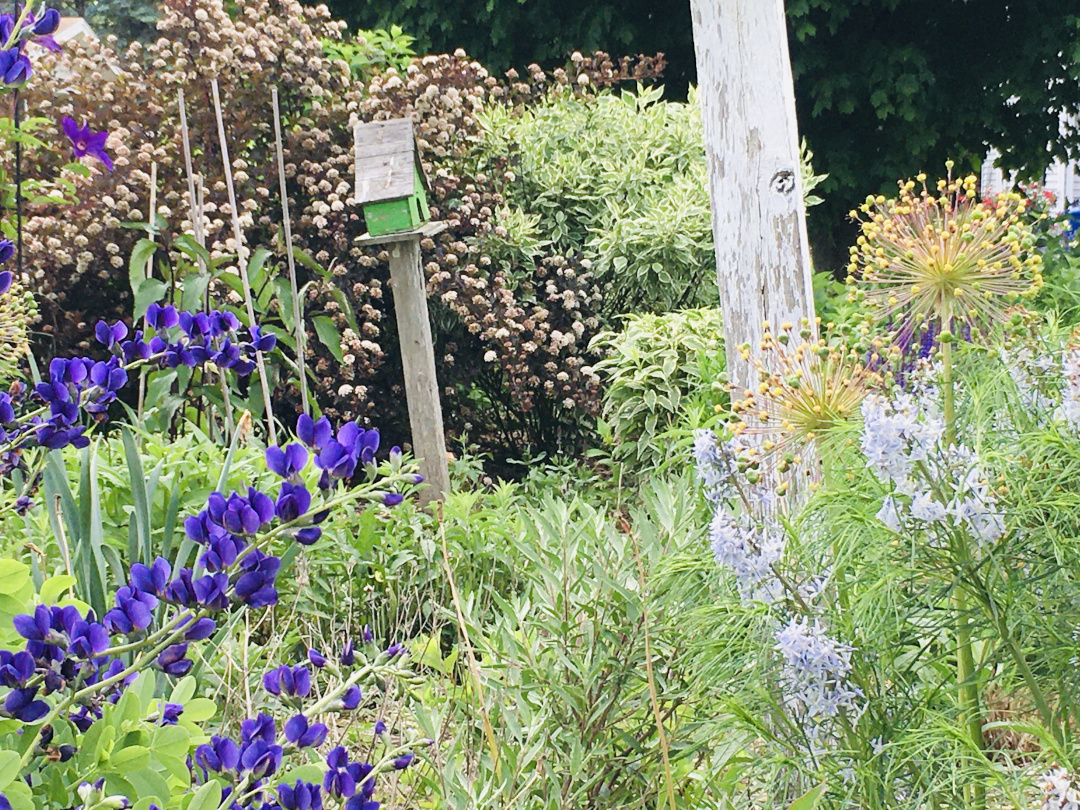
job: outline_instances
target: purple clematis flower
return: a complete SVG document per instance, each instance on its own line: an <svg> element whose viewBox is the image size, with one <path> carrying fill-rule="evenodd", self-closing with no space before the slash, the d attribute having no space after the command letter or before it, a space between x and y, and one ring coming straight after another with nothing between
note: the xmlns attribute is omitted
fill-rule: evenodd
<svg viewBox="0 0 1080 810"><path fill-rule="evenodd" d="M104 147L108 138L108 132L93 133L85 122L81 128L72 117L64 117L62 125L64 133L70 140L76 157L81 158L88 155L95 158L104 164L109 171L113 171L114 166Z"/></svg>

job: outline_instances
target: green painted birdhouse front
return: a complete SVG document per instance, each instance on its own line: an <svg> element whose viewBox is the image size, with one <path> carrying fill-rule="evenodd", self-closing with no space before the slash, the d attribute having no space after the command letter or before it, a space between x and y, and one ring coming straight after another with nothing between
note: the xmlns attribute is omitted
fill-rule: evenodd
<svg viewBox="0 0 1080 810"><path fill-rule="evenodd" d="M416 150L411 121L403 118L357 125L355 131L356 199L362 207L369 235L377 236L414 230L429 219L424 177L422 172Z"/></svg>

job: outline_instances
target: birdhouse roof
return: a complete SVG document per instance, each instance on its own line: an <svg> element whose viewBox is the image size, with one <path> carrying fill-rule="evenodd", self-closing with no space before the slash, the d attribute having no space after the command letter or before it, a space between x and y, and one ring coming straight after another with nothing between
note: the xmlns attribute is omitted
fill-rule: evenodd
<svg viewBox="0 0 1080 810"><path fill-rule="evenodd" d="M419 165L412 124L410 119L393 119L357 124L354 131L355 153L356 195L357 203L379 202L410 197L414 191L414 174Z"/></svg>

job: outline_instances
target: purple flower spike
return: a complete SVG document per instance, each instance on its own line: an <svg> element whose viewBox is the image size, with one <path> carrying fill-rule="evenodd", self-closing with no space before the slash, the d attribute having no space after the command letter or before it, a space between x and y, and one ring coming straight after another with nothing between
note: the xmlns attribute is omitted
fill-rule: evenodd
<svg viewBox="0 0 1080 810"><path fill-rule="evenodd" d="M305 715L298 714L286 722L284 732L287 739L299 748L316 747L324 742L328 733L328 727L323 723L310 724Z"/></svg>
<svg viewBox="0 0 1080 810"><path fill-rule="evenodd" d="M71 117L64 117L62 124L63 132L71 142L75 156L81 158L88 155L97 159L111 172L114 167L111 159L105 151L105 145L108 138L108 132L93 133L85 122L81 127Z"/></svg>

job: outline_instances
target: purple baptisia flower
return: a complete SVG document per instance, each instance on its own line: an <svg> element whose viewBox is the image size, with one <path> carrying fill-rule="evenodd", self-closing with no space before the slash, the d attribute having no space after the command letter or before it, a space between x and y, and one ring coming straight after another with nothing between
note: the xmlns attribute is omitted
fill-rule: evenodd
<svg viewBox="0 0 1080 810"><path fill-rule="evenodd" d="M358 686L352 685L344 692L341 698L342 708L346 710L355 710L359 705L362 699L362 692Z"/></svg>
<svg viewBox="0 0 1080 810"><path fill-rule="evenodd" d="M7 262L14 257L16 250L14 243L8 239L4 238L0 240L0 264Z"/></svg>
<svg viewBox="0 0 1080 810"><path fill-rule="evenodd" d="M297 780L294 785L282 784L278 786L278 797L280 806L285 810L322 810L323 805L320 786Z"/></svg>
<svg viewBox="0 0 1080 810"><path fill-rule="evenodd" d="M246 745L241 751L241 770L251 773L252 778L258 779L273 774L281 765L283 749L280 745L273 744L261 739L255 739Z"/></svg>
<svg viewBox="0 0 1080 810"><path fill-rule="evenodd" d="M393 767L397 770L402 770L408 767L415 757L414 753L409 752L398 757L393 760Z"/></svg>
<svg viewBox="0 0 1080 810"><path fill-rule="evenodd" d="M206 574L192 583L196 600L198 604L211 610L222 610L228 607L229 603L228 591L229 579L225 573Z"/></svg>
<svg viewBox="0 0 1080 810"><path fill-rule="evenodd" d="M183 568L176 571L176 576L166 589L164 597L167 601L187 607L193 607L198 604L198 599L194 585L192 568Z"/></svg>
<svg viewBox="0 0 1080 810"><path fill-rule="evenodd" d="M274 501L268 496L249 486L247 498L234 491L227 498L219 492L212 493L207 502L207 510L212 521L235 535L252 535L271 522L275 513Z"/></svg>
<svg viewBox="0 0 1080 810"><path fill-rule="evenodd" d="M308 450L300 443L290 443L284 448L273 446L268 447L265 453L267 468L279 476L288 480L294 480L307 464L309 457Z"/></svg>
<svg viewBox="0 0 1080 810"><path fill-rule="evenodd" d="M193 662L186 658L188 646L187 642L167 647L157 658L157 666L165 673L176 677L180 677L187 674L193 666Z"/></svg>
<svg viewBox="0 0 1080 810"><path fill-rule="evenodd" d="M186 622L180 626L188 625L184 635L185 640L190 641L197 641L204 640L213 635L217 628L216 622L208 617L204 617L190 623L189 626Z"/></svg>
<svg viewBox="0 0 1080 810"><path fill-rule="evenodd" d="M98 342L111 349L117 343L124 340L128 334L128 327L122 321L118 321L110 326L105 320L99 320L95 327L95 337Z"/></svg>
<svg viewBox="0 0 1080 810"><path fill-rule="evenodd" d="M312 499L310 494L303 484L295 484L285 481L282 485L275 507L276 514L282 521L288 523L296 520L301 516L307 513Z"/></svg>
<svg viewBox="0 0 1080 810"><path fill-rule="evenodd" d="M313 648L308 650L307 656L310 663L317 668L322 668L326 665L327 661L326 657L317 650Z"/></svg>
<svg viewBox="0 0 1080 810"><path fill-rule="evenodd" d="M328 733L327 725L320 723L310 724L305 715L299 713L287 721L284 727L284 732L287 740L299 748L316 747L324 742Z"/></svg>
<svg viewBox="0 0 1080 810"><path fill-rule="evenodd" d="M165 594L171 574L171 564L159 555L150 566L140 563L132 564L130 571L130 583L133 588L139 591L161 597Z"/></svg>
<svg viewBox="0 0 1080 810"><path fill-rule="evenodd" d="M0 51L0 79L4 84L15 87L20 86L26 82L32 74L32 66L27 56L21 52L21 45L17 45L7 50Z"/></svg>
<svg viewBox="0 0 1080 810"><path fill-rule="evenodd" d="M263 686L267 691L276 696L285 695L291 697L306 697L311 692L311 673L307 667L300 665L290 668L286 664L265 673L263 680Z"/></svg>
<svg viewBox="0 0 1080 810"><path fill-rule="evenodd" d="M103 616L103 623L112 633L130 634L139 630L144 630L149 627L153 620L152 611L158 606L158 600L154 595L137 590L126 585L117 590L115 597L116 606Z"/></svg>
<svg viewBox="0 0 1080 810"><path fill-rule="evenodd" d="M314 421L308 414L302 414L298 419L296 433L302 442L310 448L316 451L321 451L332 438L333 432L331 422L325 417L321 417L318 421Z"/></svg>
<svg viewBox="0 0 1080 810"><path fill-rule="evenodd" d="M36 668L35 658L29 653L25 651L13 653L6 651L0 651L0 685L15 688L23 687L34 675Z"/></svg>
<svg viewBox="0 0 1080 810"><path fill-rule="evenodd" d="M109 171L113 171L113 164L105 149L105 145L108 138L108 132L93 133L85 122L81 128L73 118L65 116L62 123L63 132L71 142L75 156L79 158L89 155L103 163Z"/></svg>
<svg viewBox="0 0 1080 810"><path fill-rule="evenodd" d="M48 704L43 701L35 699L39 688L35 686L30 688L14 689L7 695L4 703L3 714L26 723L34 723L46 716L50 708Z"/></svg>
<svg viewBox="0 0 1080 810"><path fill-rule="evenodd" d="M195 764L207 771L218 772L237 769L240 763L240 750L234 741L228 738L214 735L209 742L196 747L194 758Z"/></svg>
<svg viewBox="0 0 1080 810"><path fill-rule="evenodd" d="M14 281L14 273L11 271L2 271L0 274L0 295L7 293L10 289Z"/></svg>
<svg viewBox="0 0 1080 810"><path fill-rule="evenodd" d="M155 302L150 304L146 313L146 318L149 325L156 330L173 328L179 324L180 320L179 314L173 305L167 305L163 306Z"/></svg>
<svg viewBox="0 0 1080 810"><path fill-rule="evenodd" d="M275 740L277 733L273 718L263 712L253 718L244 719L241 725L241 742L246 745L254 740L260 739L269 743Z"/></svg>
<svg viewBox="0 0 1080 810"><path fill-rule="evenodd" d="M79 620L71 629L69 634L70 642L67 651L69 655L83 659L90 659L100 655L109 647L109 633L103 625L93 621Z"/></svg>
<svg viewBox="0 0 1080 810"><path fill-rule="evenodd" d="M355 662L355 652L353 642L349 639L341 652L340 661L343 666L353 666Z"/></svg>

